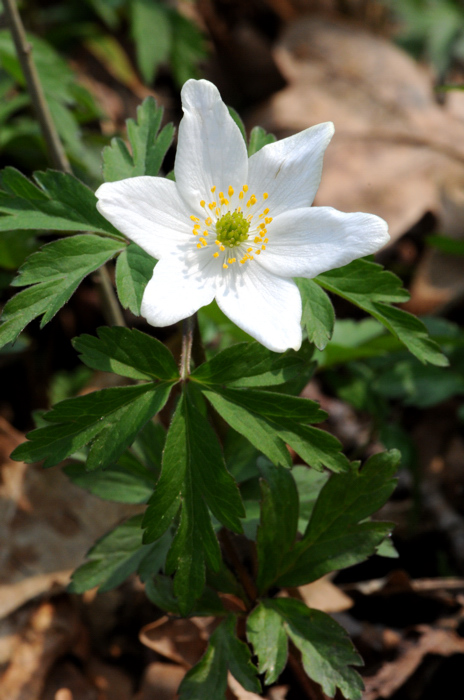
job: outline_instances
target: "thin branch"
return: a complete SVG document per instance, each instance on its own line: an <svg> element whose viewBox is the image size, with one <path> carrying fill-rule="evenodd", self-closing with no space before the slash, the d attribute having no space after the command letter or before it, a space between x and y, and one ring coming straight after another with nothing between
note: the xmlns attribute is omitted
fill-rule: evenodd
<svg viewBox="0 0 464 700"><path fill-rule="evenodd" d="M196 316L195 314L182 321L182 346L180 364L180 376L183 381L189 378L190 372L191 360L194 335L194 331L196 323Z"/></svg>
<svg viewBox="0 0 464 700"><path fill-rule="evenodd" d="M53 166L58 169L70 173L71 169L70 165L59 137L48 106L32 55L32 45L27 41L26 33L14 0L3 0L4 11L13 39L18 57L27 85L29 94L47 146L47 151Z"/></svg>
<svg viewBox="0 0 464 700"><path fill-rule="evenodd" d="M27 39L25 31L15 0L3 0L4 13L12 35L18 57L27 85L28 90L46 145L48 156L54 168L71 174L71 168L51 115L33 58L31 45ZM104 317L109 325L125 326L125 322L112 285L107 267L103 266L100 270L100 288Z"/></svg>

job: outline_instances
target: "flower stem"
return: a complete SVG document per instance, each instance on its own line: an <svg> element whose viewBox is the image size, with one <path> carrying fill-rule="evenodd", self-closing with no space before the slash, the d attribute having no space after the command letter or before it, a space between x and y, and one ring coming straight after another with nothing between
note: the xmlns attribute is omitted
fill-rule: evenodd
<svg viewBox="0 0 464 700"><path fill-rule="evenodd" d="M29 94L46 143L48 153L53 166L58 169L70 173L71 169L70 165L59 137L48 106L32 55L32 47L27 39L24 27L16 5L15 0L4 0L3 5L5 14L13 39L20 64L26 81Z"/></svg>
<svg viewBox="0 0 464 700"><path fill-rule="evenodd" d="M196 313L182 321L182 346L180 364L180 374L181 380L185 381L190 375L191 358L196 320Z"/></svg>
<svg viewBox="0 0 464 700"><path fill-rule="evenodd" d="M27 39L25 30L15 0L3 0L4 13L14 42L17 54L26 82L31 101L44 138L49 159L54 168L71 174L72 170L50 112L33 58L31 45ZM107 267L103 266L100 270L100 289L104 317L109 325L125 326L124 319L111 282Z"/></svg>

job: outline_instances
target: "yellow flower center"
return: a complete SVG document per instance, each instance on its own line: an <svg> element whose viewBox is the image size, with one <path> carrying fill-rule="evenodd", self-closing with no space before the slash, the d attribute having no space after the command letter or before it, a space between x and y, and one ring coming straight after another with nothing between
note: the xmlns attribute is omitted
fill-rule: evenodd
<svg viewBox="0 0 464 700"><path fill-rule="evenodd" d="M202 199L199 204L204 211L204 217L189 216L194 223L192 231L194 236L198 236L196 246L200 250L207 248L212 244L218 246L211 255L215 258L221 258L223 268L227 269L229 265L238 261L236 257L229 257L233 248L241 265L254 259L254 255L260 255L265 249L268 242L267 229L273 218L269 216L269 207L262 208L268 197L268 193L263 193L260 204L255 194L247 195L249 188L245 183L235 199L236 207L231 211L230 199L234 196L234 188L230 185L227 191L228 200L222 191L217 194L216 198L209 202ZM213 186L210 191L214 197L217 187Z"/></svg>

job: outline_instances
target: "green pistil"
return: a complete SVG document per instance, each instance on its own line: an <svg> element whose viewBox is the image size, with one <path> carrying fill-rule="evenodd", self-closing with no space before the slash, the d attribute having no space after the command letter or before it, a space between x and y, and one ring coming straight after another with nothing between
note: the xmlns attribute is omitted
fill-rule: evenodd
<svg viewBox="0 0 464 700"><path fill-rule="evenodd" d="M235 247L247 241L250 224L243 216L241 212L233 211L235 212L228 212L217 221L216 226L216 230L217 240L221 242L224 246L231 248Z"/></svg>

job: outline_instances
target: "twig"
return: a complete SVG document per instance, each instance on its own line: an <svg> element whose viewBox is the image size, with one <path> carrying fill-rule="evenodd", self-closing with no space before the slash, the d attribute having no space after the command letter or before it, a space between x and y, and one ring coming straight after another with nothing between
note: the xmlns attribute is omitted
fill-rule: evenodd
<svg viewBox="0 0 464 700"><path fill-rule="evenodd" d="M225 552L230 561L234 571L238 578L247 596L252 604L256 602L258 595L258 591L253 581L246 568L241 561L234 544L226 529L222 529L219 536Z"/></svg>
<svg viewBox="0 0 464 700"><path fill-rule="evenodd" d="M11 32L20 64L26 81L28 90L46 144L48 156L54 168L68 173L72 172L71 167L58 134L50 112L32 55L32 47L27 39L25 31L15 0L4 0L3 4L5 16ZM100 270L100 288L104 316L109 325L125 326L124 319L113 288L107 268L103 266Z"/></svg>
<svg viewBox="0 0 464 700"><path fill-rule="evenodd" d="M196 316L195 314L182 321L182 346L180 364L180 375L182 380L184 381L189 378L190 372L191 358L196 320Z"/></svg>
<svg viewBox="0 0 464 700"><path fill-rule="evenodd" d="M71 169L70 165L59 137L48 106L32 55L32 46L27 40L26 33L14 0L4 0L3 5L5 14L13 39L18 57L27 85L31 100L45 140L49 157L54 167L60 170L70 173Z"/></svg>

